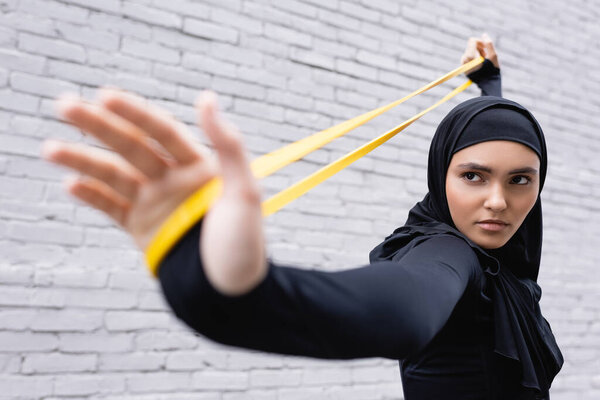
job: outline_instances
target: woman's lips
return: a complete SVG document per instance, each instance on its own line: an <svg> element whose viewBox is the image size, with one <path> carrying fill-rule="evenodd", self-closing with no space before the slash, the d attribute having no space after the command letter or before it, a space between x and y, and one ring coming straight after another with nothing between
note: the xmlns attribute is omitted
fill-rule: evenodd
<svg viewBox="0 0 600 400"><path fill-rule="evenodd" d="M481 228L487 231L491 231L496 232L500 231L504 229L508 226L508 224L491 222L478 222L477 225Z"/></svg>

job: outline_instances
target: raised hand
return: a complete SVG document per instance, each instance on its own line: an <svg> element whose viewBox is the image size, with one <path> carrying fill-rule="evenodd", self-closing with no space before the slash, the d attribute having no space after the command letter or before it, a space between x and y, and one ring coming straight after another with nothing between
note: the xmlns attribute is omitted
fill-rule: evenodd
<svg viewBox="0 0 600 400"><path fill-rule="evenodd" d="M461 63L464 64L480 56L482 56L490 60L496 68L499 68L499 64L498 57L491 39L485 32L481 37L473 37L469 38L465 51L461 58ZM465 74L471 73L481 68L481 64L466 72Z"/></svg>
<svg viewBox="0 0 600 400"><path fill-rule="evenodd" d="M146 103L138 97L116 90L104 89L93 103L69 95L58 100L58 112L68 122L99 139L115 153L86 145L47 140L41 151L45 159L77 171L82 175L66 182L67 192L91 206L103 212L130 234L139 248L144 251L158 228L178 205L204 184L217 175L222 175L224 185L222 194L207 214L203 223L200 247L203 263L208 278L219 291L231 295L245 293L261 281L266 271L260 193L259 186L252 174L239 131L218 116L215 94L205 91L197 102L199 123L215 147L217 159L210 155L207 148L194 142L184 125L171 117L164 111Z"/></svg>

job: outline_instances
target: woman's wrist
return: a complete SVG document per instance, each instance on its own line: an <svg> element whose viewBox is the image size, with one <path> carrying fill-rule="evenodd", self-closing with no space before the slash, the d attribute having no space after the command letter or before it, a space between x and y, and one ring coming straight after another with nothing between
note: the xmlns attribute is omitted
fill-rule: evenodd
<svg viewBox="0 0 600 400"><path fill-rule="evenodd" d="M495 66L490 60L486 58L482 64L481 68L467 75L469 79L476 83L478 83L484 80L495 77L500 75L500 69Z"/></svg>

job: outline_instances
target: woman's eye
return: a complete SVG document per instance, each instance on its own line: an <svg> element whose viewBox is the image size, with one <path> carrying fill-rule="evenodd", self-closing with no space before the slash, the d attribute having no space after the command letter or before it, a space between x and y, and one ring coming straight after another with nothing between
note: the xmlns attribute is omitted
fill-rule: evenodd
<svg viewBox="0 0 600 400"><path fill-rule="evenodd" d="M524 185L526 184L530 181L528 177L524 176L515 176L512 180L513 183L520 185Z"/></svg>
<svg viewBox="0 0 600 400"><path fill-rule="evenodd" d="M468 181L475 182L480 180L480 176L473 172L467 172L463 174L463 177L467 179ZM478 179L475 179L476 178Z"/></svg>

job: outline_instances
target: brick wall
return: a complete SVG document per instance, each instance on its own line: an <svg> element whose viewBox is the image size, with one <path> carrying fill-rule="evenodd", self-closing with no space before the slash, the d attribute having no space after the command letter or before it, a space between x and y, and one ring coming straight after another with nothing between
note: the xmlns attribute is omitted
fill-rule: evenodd
<svg viewBox="0 0 600 400"><path fill-rule="evenodd" d="M59 399L401 399L401 385L396 361L372 359L338 362L265 354L219 345L192 334L171 315L132 241L103 216L68 197L60 186L66 172L39 159L40 142L47 137L90 143L96 142L54 119L53 97L68 90L90 98L100 85L116 85L153 99L195 129L192 103L199 90L210 87L219 93L223 109L241 128L253 157L400 97L457 66L467 37L487 31L496 41L502 64L505 96L530 107L545 130L550 156L548 178L544 190L545 238L540 281L544 294L541 306L555 333L567 361L552 390L552 399L600 399L600 275L598 271L600 168L598 161L600 116L599 29L600 6L595 1L569 1L469 1L317 0L0 0L0 397ZM405 220L408 209L425 195L427 151L435 126L453 105L479 93L472 88L436 110L377 150L265 221L271 257L281 262L333 270L366 264L369 250ZM267 197L428 106L463 77L408 103L262 182Z"/></svg>

